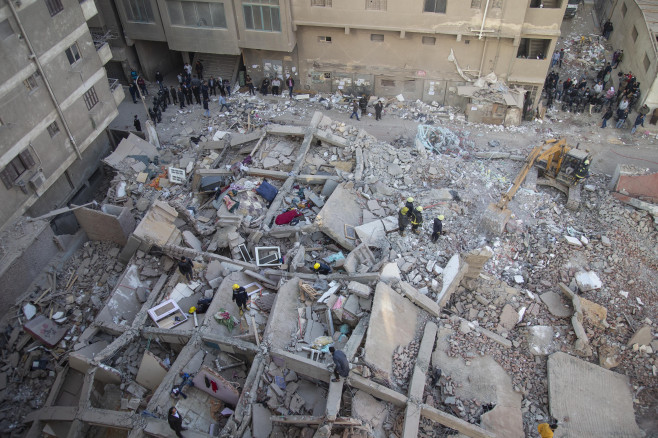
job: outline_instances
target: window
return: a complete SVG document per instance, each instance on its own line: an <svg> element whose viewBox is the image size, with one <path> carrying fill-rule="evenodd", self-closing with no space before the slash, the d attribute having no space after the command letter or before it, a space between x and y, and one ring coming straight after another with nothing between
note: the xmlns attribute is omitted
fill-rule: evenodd
<svg viewBox="0 0 658 438"><path fill-rule="evenodd" d="M331 43L332 41L332 37L330 36L319 36L318 38L319 42L324 43Z"/></svg>
<svg viewBox="0 0 658 438"><path fill-rule="evenodd" d="M88 110L90 110L97 104L99 100L95 91L94 87L91 87L88 91L84 93L83 98L87 107Z"/></svg>
<svg viewBox="0 0 658 438"><path fill-rule="evenodd" d="M366 1L365 5L365 9L368 10L375 10L386 11L387 9L387 0L364 0Z"/></svg>
<svg viewBox="0 0 658 438"><path fill-rule="evenodd" d="M517 52L517 58L530 59L535 59L542 60L546 59L546 55L548 52L550 46L551 40L547 39L538 39L522 38Z"/></svg>
<svg viewBox="0 0 658 438"><path fill-rule="evenodd" d="M81 59L81 58L77 44L78 43L75 43L69 47L65 52L66 55L70 64L72 65Z"/></svg>
<svg viewBox="0 0 658 438"><path fill-rule="evenodd" d="M631 35L633 40L635 43L638 37L638 32L635 26L634 25Z"/></svg>
<svg viewBox="0 0 658 438"><path fill-rule="evenodd" d="M280 15L279 0L242 0L245 23L245 27L250 30L277 32L281 31Z"/></svg>
<svg viewBox="0 0 658 438"><path fill-rule="evenodd" d="M12 188L17 179L24 173L35 165L35 161L28 150L24 150L7 165L0 173L0 178L7 189Z"/></svg>
<svg viewBox="0 0 658 438"><path fill-rule="evenodd" d="M625 18L626 14L628 10L626 3L623 3L622 7L621 8L622 17Z"/></svg>
<svg viewBox="0 0 658 438"><path fill-rule="evenodd" d="M384 87L395 87L395 82L394 80L386 79L381 79L381 86Z"/></svg>
<svg viewBox="0 0 658 438"><path fill-rule="evenodd" d="M154 23L154 16L151 5L151 0L123 0L124 8L128 21L147 23Z"/></svg>
<svg viewBox="0 0 658 438"><path fill-rule="evenodd" d="M59 129L58 125L56 121L52 122L47 128L47 132L48 132L51 138L55 136L59 131Z"/></svg>
<svg viewBox="0 0 658 438"><path fill-rule="evenodd" d="M311 0L311 6L326 7L331 7L332 5L332 0Z"/></svg>
<svg viewBox="0 0 658 438"><path fill-rule="evenodd" d="M39 85L37 81L37 77L39 76L39 72L36 72L23 81L24 86L28 89L27 90L31 92L35 90L39 87Z"/></svg>
<svg viewBox="0 0 658 438"><path fill-rule="evenodd" d="M447 0L425 0L424 8L424 12L441 13L446 13L446 8Z"/></svg>
<svg viewBox="0 0 658 438"><path fill-rule="evenodd" d="M382 34L371 34L371 41L382 42L384 41L384 35Z"/></svg>
<svg viewBox="0 0 658 438"><path fill-rule="evenodd" d="M481 0L471 0L471 8L481 8Z"/></svg>
<svg viewBox="0 0 658 438"><path fill-rule="evenodd" d="M434 37L423 36L422 39L422 44L427 45L435 45L436 43L436 38Z"/></svg>
<svg viewBox="0 0 658 438"><path fill-rule="evenodd" d="M14 32L8 19L6 19L1 22L0 23L0 40L3 40L8 38L9 37L14 35Z"/></svg>
<svg viewBox="0 0 658 438"><path fill-rule="evenodd" d="M63 6L61 2L61 0L45 0L46 5L51 17L54 16L63 10Z"/></svg>
<svg viewBox="0 0 658 438"><path fill-rule="evenodd" d="M169 0L167 3L167 8L172 25L196 27L227 28L224 3L192 2L185 2Z"/></svg>
<svg viewBox="0 0 658 438"><path fill-rule="evenodd" d="M649 69L651 64L650 59L646 53L645 54L645 58L644 56L643 63L645 68L645 72L648 72Z"/></svg>

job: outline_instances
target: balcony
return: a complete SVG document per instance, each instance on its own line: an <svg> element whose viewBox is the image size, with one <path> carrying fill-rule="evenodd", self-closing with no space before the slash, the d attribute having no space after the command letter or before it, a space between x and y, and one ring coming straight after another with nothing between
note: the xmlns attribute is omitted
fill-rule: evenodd
<svg viewBox="0 0 658 438"><path fill-rule="evenodd" d="M87 21L88 21L98 13L94 0L80 0L80 5L86 22Z"/></svg>
<svg viewBox="0 0 658 438"><path fill-rule="evenodd" d="M108 78L109 86L111 92L113 96L116 106L118 107L120 103L124 100L125 94L123 88L118 79Z"/></svg>
<svg viewBox="0 0 658 438"><path fill-rule="evenodd" d="M98 56L100 57L103 66L104 65L112 59L112 52L108 43L104 42L100 43L94 42Z"/></svg>

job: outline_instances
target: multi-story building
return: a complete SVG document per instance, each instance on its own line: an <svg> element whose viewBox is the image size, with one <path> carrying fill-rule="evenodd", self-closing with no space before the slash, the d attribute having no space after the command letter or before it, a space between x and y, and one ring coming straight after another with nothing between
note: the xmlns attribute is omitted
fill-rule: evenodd
<svg viewBox="0 0 658 438"><path fill-rule="evenodd" d="M612 22L614 29L610 37L610 42L615 49L623 49L625 54L618 70L634 73L640 85L641 95L639 103L648 105L652 111L658 108L658 5L655 0L596 0L595 5L597 16L601 24L608 20ZM654 124L652 130L656 129ZM648 123L644 125L649 127Z"/></svg>
<svg viewBox="0 0 658 438"><path fill-rule="evenodd" d="M99 161L109 150L109 141L105 129L117 114L117 103L123 99L124 93L122 87L110 83L103 65L113 57L108 44L94 44L86 22L98 13L93 0L0 0L0 51L3 61L0 69L0 202L4 206L0 211L0 227L4 227L26 212L33 216L38 216L83 196L97 175Z"/></svg>
<svg viewBox="0 0 658 438"><path fill-rule="evenodd" d="M492 72L506 82L527 88L532 105L536 102L545 78L560 30L567 0L410 0L390 3L386 0L230 0L204 1L166 0L123 0L116 3L126 36L135 43L145 76L152 77L155 69L170 70L168 51L180 51L180 63L200 59L210 65L209 72L221 74L219 64L239 66L257 82L267 74L292 75L298 89L326 92L344 91L380 95L396 95L401 93L407 98L453 103L458 101L455 87Z"/></svg>

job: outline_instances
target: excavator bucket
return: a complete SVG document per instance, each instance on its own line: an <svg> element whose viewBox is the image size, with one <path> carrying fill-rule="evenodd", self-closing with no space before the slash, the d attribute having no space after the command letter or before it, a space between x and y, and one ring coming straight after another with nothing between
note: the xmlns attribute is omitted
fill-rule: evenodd
<svg viewBox="0 0 658 438"><path fill-rule="evenodd" d="M512 211L507 208L500 208L496 203L490 203L489 205L483 214L481 220L481 226L486 232L494 235L498 235L502 234L508 221L512 215Z"/></svg>

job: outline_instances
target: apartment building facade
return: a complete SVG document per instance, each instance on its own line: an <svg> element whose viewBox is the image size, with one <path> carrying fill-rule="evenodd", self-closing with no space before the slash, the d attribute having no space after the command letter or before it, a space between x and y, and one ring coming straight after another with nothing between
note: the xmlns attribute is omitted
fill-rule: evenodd
<svg viewBox="0 0 658 438"><path fill-rule="evenodd" d="M83 192L97 171L100 158L110 149L105 129L117 114L117 103L123 99L124 93L120 85L111 87L103 65L113 57L108 45L94 45L86 22L98 13L93 0L1 0L0 5L0 51L3 61L0 71L0 202L4 206L0 211L0 227L4 228L15 219L27 212L32 216L38 216L60 207Z"/></svg>
<svg viewBox="0 0 658 438"><path fill-rule="evenodd" d="M364 93L386 96L401 94L407 99L420 99L450 104L458 100L456 87L493 72L507 83L522 86L529 90L532 104L536 103L550 63L550 56L555 48L567 0L408 0L401 2L382 0L220 0L206 1L164 0L122 0L116 2L126 36L139 45L181 52L181 62L188 62L190 52L195 52L196 59L210 59L214 54L240 57L245 71L257 82L267 75L294 76L297 90ZM154 50L137 49L145 76L152 75L155 68L163 69L156 59L166 57Z"/></svg>

